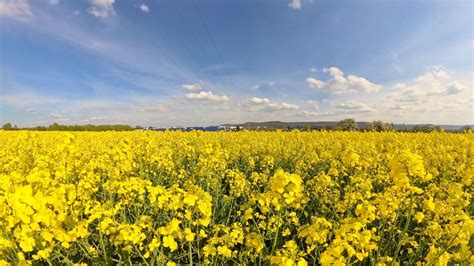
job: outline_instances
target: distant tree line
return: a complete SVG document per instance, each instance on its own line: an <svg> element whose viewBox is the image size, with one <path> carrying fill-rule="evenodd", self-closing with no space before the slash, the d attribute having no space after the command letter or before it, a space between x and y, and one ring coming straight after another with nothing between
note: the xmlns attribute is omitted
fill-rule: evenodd
<svg viewBox="0 0 474 266"><path fill-rule="evenodd" d="M395 131L395 127L394 127L393 123L388 123L378 120L368 123L365 129L367 131L380 132L391 131ZM349 119L345 119L340 121L336 127L336 130L345 131L355 131L359 130L357 123L354 119L350 118Z"/></svg>
<svg viewBox="0 0 474 266"><path fill-rule="evenodd" d="M340 121L336 127L335 129L339 131L356 131L358 130L358 126L355 120L351 118L347 119L345 119Z"/></svg>
<svg viewBox="0 0 474 266"><path fill-rule="evenodd" d="M336 126L335 130L344 131L359 131L366 130L364 131L383 132L391 131L408 132L444 132L444 129L437 125L428 124L420 125L415 125L412 129L405 128L397 130L393 123L389 123L378 120L371 122L366 125L365 129L359 129L357 123L354 119L350 118L339 121L338 125ZM464 126L457 132L472 132L471 126Z"/></svg>
<svg viewBox="0 0 474 266"><path fill-rule="evenodd" d="M22 130L45 131L130 131L138 129L143 129L140 127L132 127L128 125L93 125L89 124L85 125L63 125L56 123L46 126L41 126L33 127L21 128ZM13 127L11 123L7 123L2 126L2 130L17 130L21 129L14 125Z"/></svg>
<svg viewBox="0 0 474 266"><path fill-rule="evenodd" d="M427 125L417 125L410 131L417 132L431 132L436 131L441 132L439 131L444 131L440 126L429 124L425 124Z"/></svg>
<svg viewBox="0 0 474 266"><path fill-rule="evenodd" d="M354 119L350 118L339 121L336 127L332 129L339 131L358 131L381 132L393 131L406 132L442 132L445 130L439 126L430 124L421 125L417 125L411 128L404 128L397 130L393 123L389 123L378 120L369 123L363 128L359 128L357 123ZM63 125L56 123L47 126L43 126L20 128L10 123L4 123L1 129L6 130L22 130L45 131L126 131L141 130L145 128L138 126L134 127L127 125L93 125L89 124L85 125ZM302 127L297 127L295 128L288 126L287 130L290 131L296 129L305 131L314 130L308 126ZM464 126L457 132L472 132L471 126ZM236 131L242 130L241 126L237 126Z"/></svg>
<svg viewBox="0 0 474 266"><path fill-rule="evenodd" d="M395 128L393 123L388 123L378 120L367 124L366 130L369 131L381 132L388 131L395 131Z"/></svg>

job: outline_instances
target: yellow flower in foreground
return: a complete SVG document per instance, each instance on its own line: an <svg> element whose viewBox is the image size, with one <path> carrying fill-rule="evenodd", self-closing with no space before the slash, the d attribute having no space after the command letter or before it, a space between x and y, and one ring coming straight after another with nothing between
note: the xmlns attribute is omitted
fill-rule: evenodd
<svg viewBox="0 0 474 266"><path fill-rule="evenodd" d="M219 246L217 249L218 253L224 256L225 257L229 258L232 257L232 252L228 247L224 246Z"/></svg>
<svg viewBox="0 0 474 266"><path fill-rule="evenodd" d="M421 212L417 212L414 217L418 223L422 222L422 221L424 218L425 217L423 213Z"/></svg>
<svg viewBox="0 0 474 266"><path fill-rule="evenodd" d="M171 251L175 251L178 247L177 243L172 236L164 236L163 239L163 246L166 247L170 248Z"/></svg>

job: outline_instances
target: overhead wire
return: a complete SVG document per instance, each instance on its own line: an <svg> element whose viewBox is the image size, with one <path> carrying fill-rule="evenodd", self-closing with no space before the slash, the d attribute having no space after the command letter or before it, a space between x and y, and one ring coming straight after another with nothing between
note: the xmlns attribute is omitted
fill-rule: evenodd
<svg viewBox="0 0 474 266"><path fill-rule="evenodd" d="M227 71L227 67L222 55L220 51L217 46L216 42L210 31L207 23L204 17L203 17L199 7L196 2L196 0L192 0L193 2L194 7L199 17L210 40L217 54L220 61L223 66L224 76L227 80L230 80L230 76ZM224 78L224 82L225 80L224 85L228 91L229 87Z"/></svg>

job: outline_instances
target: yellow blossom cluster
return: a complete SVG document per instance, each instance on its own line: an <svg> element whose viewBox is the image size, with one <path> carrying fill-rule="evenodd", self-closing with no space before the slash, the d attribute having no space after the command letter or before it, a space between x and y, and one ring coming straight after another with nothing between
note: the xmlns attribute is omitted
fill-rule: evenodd
<svg viewBox="0 0 474 266"><path fill-rule="evenodd" d="M474 134L431 133L285 132L56 132L0 131L0 265L63 264L91 265L132 264L155 265L203 264L326 265L473 265L474 216Z"/></svg>

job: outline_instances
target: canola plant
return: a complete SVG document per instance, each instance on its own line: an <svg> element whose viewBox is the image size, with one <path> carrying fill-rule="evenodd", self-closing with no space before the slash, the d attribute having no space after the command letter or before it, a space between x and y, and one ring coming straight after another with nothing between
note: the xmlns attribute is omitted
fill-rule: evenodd
<svg viewBox="0 0 474 266"><path fill-rule="evenodd" d="M0 131L0 265L56 264L97 265L125 264L160 265L192 264L233 265L399 265L474 265L473 181L474 175L474 134L424 133L288 132L57 132Z"/></svg>

